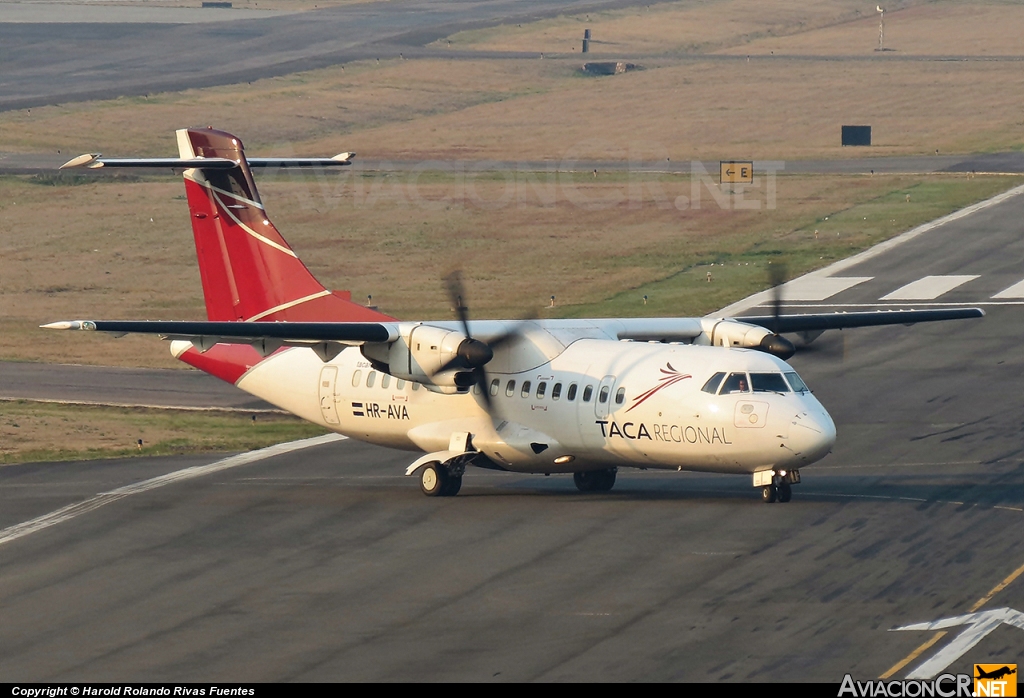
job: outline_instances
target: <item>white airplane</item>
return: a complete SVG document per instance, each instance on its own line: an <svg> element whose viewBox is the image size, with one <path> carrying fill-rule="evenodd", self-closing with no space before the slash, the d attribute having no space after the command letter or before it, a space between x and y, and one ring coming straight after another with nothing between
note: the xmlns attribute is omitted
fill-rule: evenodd
<svg viewBox="0 0 1024 698"><path fill-rule="evenodd" d="M786 360L795 348L780 332L796 332L811 337L827 329L977 317L985 313L974 308L778 316L746 318L695 318L469 321L458 275L447 278L458 321L401 322L350 300L349 293L326 290L312 275L266 216L250 171L255 167L340 166L349 164L352 153L329 159L246 159L240 140L213 128L177 130L178 159L113 159L90 153L71 160L64 167L169 167L183 170L208 317L207 321L61 321L42 326L51 329L154 334L169 340L173 356L328 430L380 445L427 453L409 464L406 475L418 474L424 495L457 495L467 465L523 473L572 473L580 491L610 491L620 466L751 475L765 502L789 501L802 469L829 454L837 436L833 420Z"/></svg>

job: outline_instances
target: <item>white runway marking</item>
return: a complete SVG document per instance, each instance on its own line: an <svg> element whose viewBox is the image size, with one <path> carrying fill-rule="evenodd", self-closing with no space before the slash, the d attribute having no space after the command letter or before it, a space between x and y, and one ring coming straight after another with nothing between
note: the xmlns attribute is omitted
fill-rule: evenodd
<svg viewBox="0 0 1024 698"><path fill-rule="evenodd" d="M1024 193L1024 184L988 199L919 226L896 237L876 245L858 254L836 262L823 269L811 273L805 276L828 277L879 256L898 246L903 244L943 225L966 217L974 213L1002 203L1007 200ZM759 305L772 302L772 290L767 290L750 296L714 313L709 313L707 317L723 317L734 316Z"/></svg>
<svg viewBox="0 0 1024 698"><path fill-rule="evenodd" d="M949 275L947 276L927 276L910 283L884 296L879 300L932 300L968 282L978 278L978 275Z"/></svg>
<svg viewBox="0 0 1024 698"><path fill-rule="evenodd" d="M1020 298L1024 299L1024 280L1023 280L1015 284L992 296L993 299L1014 298Z"/></svg>
<svg viewBox="0 0 1024 698"><path fill-rule="evenodd" d="M785 300L794 301L821 301L864 282L869 281L874 277L821 277L805 276L789 282L782 286L782 296Z"/></svg>
<svg viewBox="0 0 1024 698"><path fill-rule="evenodd" d="M170 484L203 476L310 447L329 443L348 438L339 434L329 434L324 436L279 444L266 448L237 455L205 465L187 468L98 494L84 501L73 504L28 521L0 530L0 545L4 544L71 519L128 496L148 491Z"/></svg>

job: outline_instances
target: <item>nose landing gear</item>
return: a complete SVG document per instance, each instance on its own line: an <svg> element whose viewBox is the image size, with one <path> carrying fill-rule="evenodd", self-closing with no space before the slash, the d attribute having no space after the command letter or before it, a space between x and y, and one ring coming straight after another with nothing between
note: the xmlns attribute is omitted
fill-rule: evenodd
<svg viewBox="0 0 1024 698"><path fill-rule="evenodd" d="M781 503L789 502L792 497L792 484L800 483L800 475L798 470L784 471L766 470L753 473L754 486L761 488L762 499L763 503L773 503L777 501Z"/></svg>

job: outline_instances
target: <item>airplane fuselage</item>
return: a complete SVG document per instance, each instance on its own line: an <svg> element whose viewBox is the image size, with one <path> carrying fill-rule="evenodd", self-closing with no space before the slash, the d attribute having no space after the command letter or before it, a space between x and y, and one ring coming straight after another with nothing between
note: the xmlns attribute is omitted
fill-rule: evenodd
<svg viewBox="0 0 1024 698"><path fill-rule="evenodd" d="M555 357L528 370L490 374L490 388L496 416L488 416L476 388L460 394L439 394L415 382L401 380L375 369L357 348L346 349L326 364L311 351L298 348L281 350L255 365L237 381L238 387L333 431L376 444L408 450L445 451L453 433L470 433L473 446L505 470L521 472L568 472L622 466L736 473L801 468L827 455L835 440L835 427L827 412L808 390L793 390L782 376L796 373L784 361L759 351L702 346L581 339L571 343ZM742 374L745 385L734 391L726 390L725 382ZM172 350L178 352L191 345L175 342ZM721 378L711 391L708 382L717 374ZM765 379L777 390L762 390Z"/></svg>

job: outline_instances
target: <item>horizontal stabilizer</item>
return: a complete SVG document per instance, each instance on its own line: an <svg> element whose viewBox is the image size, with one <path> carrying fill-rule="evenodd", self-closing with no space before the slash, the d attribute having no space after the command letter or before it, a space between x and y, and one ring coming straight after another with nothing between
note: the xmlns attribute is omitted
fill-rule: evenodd
<svg viewBox="0 0 1024 698"><path fill-rule="evenodd" d="M239 162L226 158L105 158L100 154L91 154L87 153L70 160L58 169L66 169L82 167L93 169L112 167L117 168L158 168L181 169L219 170L231 169L239 166ZM348 166L355 154L347 152L330 158L247 158L250 168L294 168L337 167Z"/></svg>
<svg viewBox="0 0 1024 698"><path fill-rule="evenodd" d="M984 317L985 313L981 308L946 308L942 309L912 310L882 310L866 312L816 314L782 315L778 317L770 316L736 317L737 321L761 326L779 333L786 333L901 324L909 325L921 322L941 321Z"/></svg>

